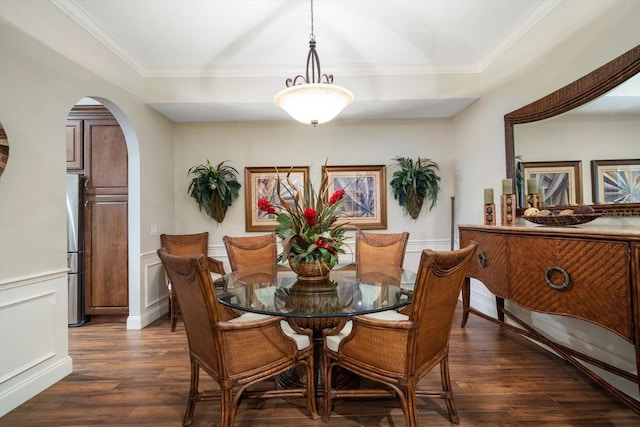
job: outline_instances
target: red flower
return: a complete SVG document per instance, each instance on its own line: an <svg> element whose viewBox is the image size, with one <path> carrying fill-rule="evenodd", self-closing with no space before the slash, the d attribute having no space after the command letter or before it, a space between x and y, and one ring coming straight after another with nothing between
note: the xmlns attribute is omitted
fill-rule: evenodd
<svg viewBox="0 0 640 427"><path fill-rule="evenodd" d="M336 203L336 202L340 200L344 197L345 191L344 189L339 189L334 192L329 201L330 204L332 205Z"/></svg>
<svg viewBox="0 0 640 427"><path fill-rule="evenodd" d="M277 212L275 207L273 206L271 202L266 199L259 199L258 202L258 208L262 211L271 214L276 214Z"/></svg>
<svg viewBox="0 0 640 427"><path fill-rule="evenodd" d="M331 246L328 243L325 238L320 237L315 243L315 246L318 247L326 249L329 253L336 254L336 250Z"/></svg>
<svg viewBox="0 0 640 427"><path fill-rule="evenodd" d="M313 208L309 207L305 209L304 215L309 225L312 226L316 223L317 219L317 214L316 212Z"/></svg>

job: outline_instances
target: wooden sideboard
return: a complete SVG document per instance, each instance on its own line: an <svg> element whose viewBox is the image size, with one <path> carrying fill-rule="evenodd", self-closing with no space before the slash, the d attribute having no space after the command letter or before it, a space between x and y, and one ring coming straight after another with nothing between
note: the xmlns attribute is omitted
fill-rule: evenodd
<svg viewBox="0 0 640 427"><path fill-rule="evenodd" d="M554 341L543 335L505 308L505 300L512 301L530 310L572 317L594 323L618 335L635 346L636 372L640 372L640 295L639 291L640 269L640 228L597 227L591 224L587 227L501 226L459 225L460 247L464 247L472 240L477 242L476 260L471 263L463 288L463 313L462 328L466 325L470 312L546 345L640 414L640 402L614 387L579 362L584 361L638 384L638 375L618 368ZM495 295L498 317L493 317L470 307L470 277L479 280ZM507 324L505 316L512 321Z"/></svg>

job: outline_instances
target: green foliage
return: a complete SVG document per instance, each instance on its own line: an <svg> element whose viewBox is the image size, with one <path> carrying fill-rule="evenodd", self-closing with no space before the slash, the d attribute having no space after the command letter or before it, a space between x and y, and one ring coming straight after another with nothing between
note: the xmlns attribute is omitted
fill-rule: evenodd
<svg viewBox="0 0 640 427"><path fill-rule="evenodd" d="M239 196L239 190L242 186L237 180L237 171L234 167L224 165L225 161L221 162L214 168L207 158L207 163L195 166L189 169L188 175L193 177L188 189L188 193L196 202L200 210L204 212L219 223L223 221L227 209Z"/></svg>
<svg viewBox="0 0 640 427"><path fill-rule="evenodd" d="M437 173L439 167L437 163L427 158L419 158L414 163L413 159L404 157L396 157L395 160L400 169L394 172L390 183L394 197L399 203L413 219L417 219L422 208L423 202L426 199L430 201L429 211L436 204L440 189L439 183L440 179Z"/></svg>
<svg viewBox="0 0 640 427"><path fill-rule="evenodd" d="M344 254L345 224L337 222L339 213L344 202L344 189L338 189L329 197L328 190L328 179L324 175L317 193L308 180L302 193L286 175L287 186L282 185L279 176L277 182L278 204L273 204L265 199L259 199L258 204L259 210L272 214L276 214L277 225L275 231L278 237L282 239L283 251L278 257L278 262L290 259L294 262L319 260L328 262L332 268L338 263L338 254Z"/></svg>

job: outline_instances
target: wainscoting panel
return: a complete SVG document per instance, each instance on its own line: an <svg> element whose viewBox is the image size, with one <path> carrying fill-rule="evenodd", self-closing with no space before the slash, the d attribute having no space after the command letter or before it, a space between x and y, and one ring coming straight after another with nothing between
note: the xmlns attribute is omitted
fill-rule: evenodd
<svg viewBox="0 0 640 427"><path fill-rule="evenodd" d="M0 284L0 416L11 410L72 372L72 361L68 355L67 296L67 275L65 271Z"/></svg>

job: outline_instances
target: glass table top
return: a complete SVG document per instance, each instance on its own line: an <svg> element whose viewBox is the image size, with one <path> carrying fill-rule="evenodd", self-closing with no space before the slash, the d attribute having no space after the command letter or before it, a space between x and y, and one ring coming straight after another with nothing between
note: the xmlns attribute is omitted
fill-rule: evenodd
<svg viewBox="0 0 640 427"><path fill-rule="evenodd" d="M410 303L413 286L416 276L413 272L394 267L381 265L363 264L349 268L336 268L332 270L329 279L313 281L299 280L294 272L289 270L278 270L274 264L267 264L236 271L217 280L216 285L223 285L217 290L219 301L223 304L239 310L272 315L280 315L288 317L328 317L349 316L399 308Z"/></svg>

